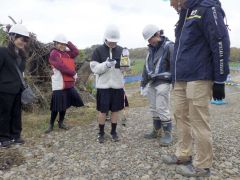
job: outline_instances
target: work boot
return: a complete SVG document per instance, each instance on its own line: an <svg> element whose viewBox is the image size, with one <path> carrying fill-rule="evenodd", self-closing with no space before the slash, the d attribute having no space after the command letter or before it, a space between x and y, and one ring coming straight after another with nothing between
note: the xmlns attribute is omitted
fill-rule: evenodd
<svg viewBox="0 0 240 180"><path fill-rule="evenodd" d="M210 177L211 173L209 168L198 168L194 167L191 163L190 165L185 165L185 166L183 165L176 167L176 171L177 173L187 177Z"/></svg>
<svg viewBox="0 0 240 180"><path fill-rule="evenodd" d="M167 124L163 124L163 126L164 136L160 138L160 145L165 146L167 146L171 144L173 140L171 132L172 130L172 123L165 123Z"/></svg>
<svg viewBox="0 0 240 180"><path fill-rule="evenodd" d="M159 130L153 129L152 132L148 133L144 135L144 138L149 139L155 139L159 137L161 137L162 129L157 129Z"/></svg>
<svg viewBox="0 0 240 180"><path fill-rule="evenodd" d="M54 125L53 124L49 124L48 129L44 132L47 134L51 132L52 130L53 132L53 127Z"/></svg>
<svg viewBox="0 0 240 180"><path fill-rule="evenodd" d="M167 146L171 144L173 140L172 137L171 132L165 131L164 132L164 136L160 138L160 145L165 146Z"/></svg>
<svg viewBox="0 0 240 180"><path fill-rule="evenodd" d="M60 129L67 130L69 130L69 127L64 124L63 121L59 121L59 125L58 123Z"/></svg>
<svg viewBox="0 0 240 180"><path fill-rule="evenodd" d="M155 139L159 137L161 137L162 130L161 129L161 120L157 118L152 118L154 119L153 122L153 129L151 133L145 134L144 138L149 139Z"/></svg>

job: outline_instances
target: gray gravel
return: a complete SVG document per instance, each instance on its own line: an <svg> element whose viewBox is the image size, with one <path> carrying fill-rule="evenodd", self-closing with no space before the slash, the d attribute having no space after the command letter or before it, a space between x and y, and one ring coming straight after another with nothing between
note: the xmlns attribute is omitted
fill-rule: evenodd
<svg viewBox="0 0 240 180"><path fill-rule="evenodd" d="M96 121L83 127L75 127L66 132L54 132L49 135L44 135L38 139L28 139L26 144L22 146L16 146L4 151L14 151L22 155L25 159L21 165L16 165L9 170L0 171L0 179L78 179L82 180L89 179L139 179L144 180L155 179L162 180L187 179L175 173L175 166L168 166L162 163L161 156L170 153L174 152L176 144L176 137L174 131L174 144L170 147L160 147L158 140L145 140L142 135L152 128L151 115L146 108L133 108L129 110L127 123L126 127L119 125L118 129L121 141L116 143L111 141L109 133L110 131L110 123L106 122L106 127L107 139L104 144L99 144L96 140L97 130L98 132ZM214 150L215 156L211 179L215 180L220 179L240 179L240 122L240 94L227 97L228 105L220 106L211 105L212 119L211 126L212 124L214 143ZM240 89L228 88L228 95Z"/></svg>

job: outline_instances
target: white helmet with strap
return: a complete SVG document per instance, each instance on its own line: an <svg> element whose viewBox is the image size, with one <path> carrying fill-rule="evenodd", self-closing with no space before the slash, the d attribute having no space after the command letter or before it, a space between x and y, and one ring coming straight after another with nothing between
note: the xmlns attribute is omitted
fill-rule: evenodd
<svg viewBox="0 0 240 180"><path fill-rule="evenodd" d="M53 42L63 43L64 44L68 44L68 41L65 35L61 34L59 34L56 36L55 37L53 40Z"/></svg>
<svg viewBox="0 0 240 180"><path fill-rule="evenodd" d="M17 34L22 36L29 37L29 32L25 26L21 24L17 24L13 25L10 29L9 32L10 36L12 34Z"/></svg>

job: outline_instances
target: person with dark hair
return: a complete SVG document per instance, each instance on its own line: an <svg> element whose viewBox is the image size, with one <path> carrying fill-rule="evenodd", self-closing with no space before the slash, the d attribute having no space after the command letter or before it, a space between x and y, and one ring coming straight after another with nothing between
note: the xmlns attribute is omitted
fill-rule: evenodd
<svg viewBox="0 0 240 180"><path fill-rule="evenodd" d="M26 59L25 48L29 39L29 33L25 26L21 24L15 24L10 28L9 33L9 42L7 47L1 47L0 50L0 147L8 147L12 144L16 143L19 144L23 144L24 140L21 138L22 126L21 112L22 112L21 96L21 92L22 92L24 88L20 79L17 68L19 68L21 72L24 72Z"/></svg>
<svg viewBox="0 0 240 180"><path fill-rule="evenodd" d="M60 34L55 37L53 41L55 46L50 53L49 62L52 68L53 74L51 77L52 83L52 90L53 90L50 109L51 111L51 116L49 126L45 133L49 133L53 130L55 119L59 113L59 118L58 125L60 129L68 130L69 129L64 123L65 114L67 109L71 106L79 107L84 106L82 99L77 91L74 87L75 83L77 79L77 74L75 68L75 64L74 59L78 56L79 52L77 48L69 41L67 39L63 34Z"/></svg>
<svg viewBox="0 0 240 180"><path fill-rule="evenodd" d="M229 66L230 44L229 36L227 27L224 21L225 15L224 11L219 0L171 0L171 5L176 9L179 14L179 20L176 26L175 32L176 38L172 63L172 71L174 83L174 117L176 121L178 141L177 149L175 154L163 156L163 161L168 164L184 164L186 165L177 166L176 170L179 174L190 177L205 176L210 176L210 172L213 162L213 155L212 134L210 124L209 102L212 98L215 100L221 100L225 98L225 88L224 83L229 73Z"/></svg>

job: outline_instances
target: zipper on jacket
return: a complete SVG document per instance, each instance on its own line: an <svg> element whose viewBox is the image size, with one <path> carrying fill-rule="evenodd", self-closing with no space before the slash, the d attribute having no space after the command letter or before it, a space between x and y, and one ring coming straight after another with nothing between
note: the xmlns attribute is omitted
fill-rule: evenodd
<svg viewBox="0 0 240 180"><path fill-rule="evenodd" d="M187 10L184 22L183 26L181 30L181 33L179 39L178 47L176 56L175 67L175 76L174 80L175 78L175 84L176 82L177 77L176 79L177 72L177 68L176 68L178 57L181 44L182 31L183 31L187 18L189 10L188 8Z"/></svg>

